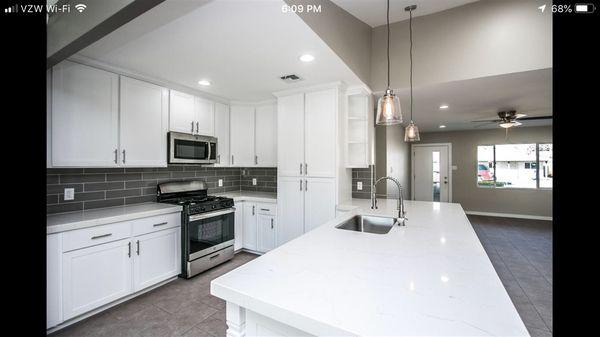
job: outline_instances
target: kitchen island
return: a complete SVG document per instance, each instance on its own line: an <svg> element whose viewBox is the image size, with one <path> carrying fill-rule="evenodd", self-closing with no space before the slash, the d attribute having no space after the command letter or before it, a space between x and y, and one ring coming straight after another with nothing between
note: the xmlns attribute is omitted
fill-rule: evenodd
<svg viewBox="0 0 600 337"><path fill-rule="evenodd" d="M371 214L397 216L396 200L379 200L379 210L370 210L370 200L354 199L338 205L338 211L344 212L334 219L246 264L212 281L210 293L227 301L227 336L323 335L368 336L376 335L399 336L529 336L525 327L466 216L460 204L405 201L408 221L405 227L395 226L386 234L374 234L339 229L335 227L357 214Z"/></svg>

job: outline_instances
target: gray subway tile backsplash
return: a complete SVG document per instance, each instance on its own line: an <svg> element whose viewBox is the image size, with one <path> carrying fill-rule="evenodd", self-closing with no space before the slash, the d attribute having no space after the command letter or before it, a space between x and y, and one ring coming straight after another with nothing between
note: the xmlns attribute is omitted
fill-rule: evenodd
<svg viewBox="0 0 600 337"><path fill-rule="evenodd" d="M47 213L58 213L147 202L156 201L156 185L163 182L196 179L206 180L209 194L232 191L248 190L275 193L277 189L277 168L224 168L197 166L172 165L167 167L157 168L47 168ZM64 201L64 188L75 188L75 200ZM223 186L217 186L219 178L223 180ZM252 186L252 178L257 178L257 184Z"/></svg>
<svg viewBox="0 0 600 337"><path fill-rule="evenodd" d="M371 186L371 182L370 178L371 170L370 168L352 168L352 197L360 199L370 199ZM362 189L360 192L357 188L357 182L362 182Z"/></svg>

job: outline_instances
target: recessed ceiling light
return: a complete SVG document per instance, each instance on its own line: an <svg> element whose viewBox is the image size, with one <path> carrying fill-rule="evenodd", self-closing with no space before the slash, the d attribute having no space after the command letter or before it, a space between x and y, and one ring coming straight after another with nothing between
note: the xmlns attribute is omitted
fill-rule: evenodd
<svg viewBox="0 0 600 337"><path fill-rule="evenodd" d="M450 106L443 104L445 105L442 105L438 108L441 109L446 109Z"/></svg>
<svg viewBox="0 0 600 337"><path fill-rule="evenodd" d="M446 128L446 126L444 125L439 125L439 128Z"/></svg>
<svg viewBox="0 0 600 337"><path fill-rule="evenodd" d="M300 59L303 62L311 62L316 58L312 55L308 54L305 54L301 56Z"/></svg>
<svg viewBox="0 0 600 337"><path fill-rule="evenodd" d="M207 80L201 80L197 82L199 83L197 84L204 86L209 86L212 84Z"/></svg>

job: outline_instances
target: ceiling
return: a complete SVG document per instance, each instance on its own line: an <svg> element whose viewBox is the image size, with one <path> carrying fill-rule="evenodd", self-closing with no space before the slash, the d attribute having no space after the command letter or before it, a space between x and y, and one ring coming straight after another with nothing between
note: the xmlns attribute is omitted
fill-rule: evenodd
<svg viewBox="0 0 600 337"><path fill-rule="evenodd" d="M498 128L497 124L472 123L473 120L497 119L497 112L505 110L515 110L519 113L524 113L528 116L545 116L552 115L552 68L544 69L438 84L413 89L414 102L413 107L414 120L421 132L485 129ZM410 94L409 89L403 89L397 92L400 98L402 111L406 122L410 121ZM536 121L523 121L523 127L532 126L551 125L552 120L540 120ZM443 104L447 104L450 108L442 110L438 108ZM446 125L445 129L440 129L438 125Z"/></svg>
<svg viewBox="0 0 600 337"><path fill-rule="evenodd" d="M188 1L168 0L159 5L83 50L79 54L114 67L122 68L155 79L175 83L231 100L248 101L259 101L273 98L272 92L299 87L343 80L349 86L362 84L360 80L336 54L294 13L282 13L283 0L257 1L231 0L204 0ZM286 83L278 78L287 74L296 74L304 80L291 84ZM316 59L308 64L298 60L303 53L311 53ZM208 79L213 85L201 88L197 82L202 79Z"/></svg>
<svg viewBox="0 0 600 337"><path fill-rule="evenodd" d="M417 8L413 13L413 17L426 15L471 3L478 0L390 0L390 23L401 21L409 19L409 13L404 11L404 8L410 5L416 4ZM373 27L375 27L386 24L386 0L331 0L337 5L345 10L360 20Z"/></svg>

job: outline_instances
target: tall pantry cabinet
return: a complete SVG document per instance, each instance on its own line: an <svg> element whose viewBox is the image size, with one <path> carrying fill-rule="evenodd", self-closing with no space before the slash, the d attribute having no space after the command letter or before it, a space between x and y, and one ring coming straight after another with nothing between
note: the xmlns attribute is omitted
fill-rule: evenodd
<svg viewBox="0 0 600 337"><path fill-rule="evenodd" d="M341 83L337 82L332 84L274 93L277 98L277 127L278 189L278 223L277 244L280 245L334 218L336 203L351 198L351 170L344 168L345 164L343 147L345 138L343 125L342 92L343 88Z"/></svg>

